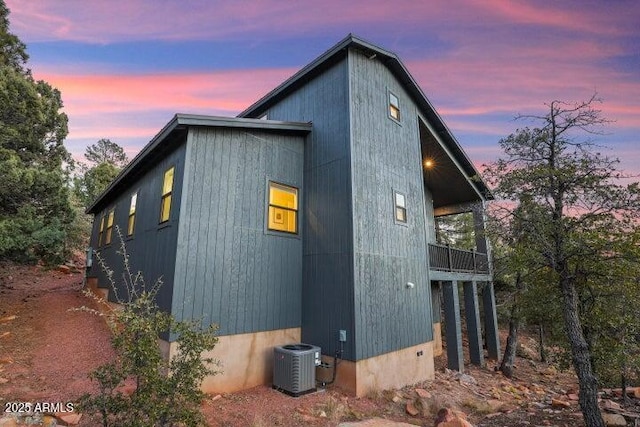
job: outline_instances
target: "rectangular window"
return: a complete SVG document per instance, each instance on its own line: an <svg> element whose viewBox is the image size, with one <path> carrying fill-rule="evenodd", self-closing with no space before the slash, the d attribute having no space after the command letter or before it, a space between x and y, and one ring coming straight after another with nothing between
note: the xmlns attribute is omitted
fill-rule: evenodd
<svg viewBox="0 0 640 427"><path fill-rule="evenodd" d="M394 191L395 218L395 222L406 224L407 222L407 213L406 198L404 194Z"/></svg>
<svg viewBox="0 0 640 427"><path fill-rule="evenodd" d="M298 205L298 189L293 187L288 186L272 182L269 182L268 226L269 230L284 232L294 234L298 233L297 221Z"/></svg>
<svg viewBox="0 0 640 427"><path fill-rule="evenodd" d="M170 214L174 176L175 167L171 166L164 174L161 203L160 223L163 223L169 220Z"/></svg>
<svg viewBox="0 0 640 427"><path fill-rule="evenodd" d="M100 247L102 245L104 229L105 221L105 215L102 215L100 222L98 238L98 247Z"/></svg>
<svg viewBox="0 0 640 427"><path fill-rule="evenodd" d="M105 233L105 244L110 244L112 239L112 233L114 221L114 209L111 209L108 214L107 219L107 221Z"/></svg>
<svg viewBox="0 0 640 427"><path fill-rule="evenodd" d="M398 99L393 93L389 92L389 116L396 121L400 122L400 114L399 101Z"/></svg>
<svg viewBox="0 0 640 427"><path fill-rule="evenodd" d="M135 219L137 199L137 192L131 196L129 214L128 219L127 232L127 236L132 236L134 232L135 223Z"/></svg>

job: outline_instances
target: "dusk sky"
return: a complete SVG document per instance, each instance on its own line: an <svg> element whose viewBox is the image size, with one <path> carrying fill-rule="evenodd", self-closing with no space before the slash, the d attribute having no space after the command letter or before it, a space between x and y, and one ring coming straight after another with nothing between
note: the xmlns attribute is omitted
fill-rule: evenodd
<svg viewBox="0 0 640 427"><path fill-rule="evenodd" d="M65 145L78 160L88 145L104 137L124 146L131 159L177 112L225 116L234 116L347 35L352 33L398 55L477 166L499 156L498 140L528 123L512 119L517 114L543 114L544 103L554 100L584 101L597 92L602 99L603 116L614 121L596 141L612 149L608 154L621 158L623 168L640 174L640 4L637 0L515 1L489 0L300 1L258 0L249 1L133 0L5 0L10 12L11 31L27 44L33 75L60 89L71 125Z"/></svg>

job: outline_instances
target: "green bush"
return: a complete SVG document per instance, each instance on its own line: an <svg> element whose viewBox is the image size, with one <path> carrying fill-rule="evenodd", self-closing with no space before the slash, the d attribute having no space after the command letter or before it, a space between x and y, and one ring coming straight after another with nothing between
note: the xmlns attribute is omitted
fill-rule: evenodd
<svg viewBox="0 0 640 427"><path fill-rule="evenodd" d="M121 250L125 262L124 276L128 297L127 301L120 301L120 307L108 310L106 315L83 306L83 310L105 315L112 331L112 344L116 354L115 360L101 366L89 375L98 383L99 391L95 394L86 394L80 400L80 411L100 416L102 426L195 426L205 424L199 407L204 395L199 386L205 377L217 373L210 368L218 363L210 358L202 358L202 353L213 349L218 340L215 334L217 328L213 325L203 330L198 322L177 321L169 314L160 310L154 299L161 284L158 280L150 290L146 288L142 274L131 274L125 246L121 239ZM179 351L168 360L163 357L158 346L158 336L167 332L176 337ZM114 276L98 255L98 261L110 278ZM101 303L108 304L94 295Z"/></svg>

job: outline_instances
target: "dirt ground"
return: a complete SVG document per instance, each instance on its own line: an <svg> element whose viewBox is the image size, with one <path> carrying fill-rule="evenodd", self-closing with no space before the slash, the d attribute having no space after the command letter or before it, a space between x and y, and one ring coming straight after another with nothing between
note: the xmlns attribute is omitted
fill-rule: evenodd
<svg viewBox="0 0 640 427"><path fill-rule="evenodd" d="M577 388L574 376L533 360L519 358L515 377L510 380L495 371L493 361L482 368L468 366L464 376L445 369L445 356L436 359L436 379L399 390L380 390L360 399L331 388L297 398L290 397L265 386L237 393L209 396L201 407L209 425L222 427L311 426L335 426L344 421L364 420L376 417L431 427L438 409L449 406L463 412L474 425L490 427L505 426L583 426L582 418L577 405ZM4 413L9 402L31 402L72 403L83 393L95 391L95 385L86 376L93 368L115 357L110 345L108 328L102 319L85 312L69 311L73 308L92 305L92 301L82 294L82 273L65 273L40 267L21 267L10 264L0 264L0 403ZM84 415L79 422L81 426L97 425L96 421ZM635 410L640 409L640 403L634 400Z"/></svg>

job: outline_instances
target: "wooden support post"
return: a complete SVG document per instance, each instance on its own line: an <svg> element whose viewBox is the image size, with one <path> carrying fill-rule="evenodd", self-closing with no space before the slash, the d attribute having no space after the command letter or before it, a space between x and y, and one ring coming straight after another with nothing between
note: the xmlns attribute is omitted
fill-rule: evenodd
<svg viewBox="0 0 640 427"><path fill-rule="evenodd" d="M462 346L462 340L459 301L457 283L456 281L443 281L443 293L446 330L447 354L447 364L449 369L456 370L460 372L464 372L464 364Z"/></svg>
<svg viewBox="0 0 640 427"><path fill-rule="evenodd" d="M476 281L467 281L463 283L464 293L465 313L469 346L470 360L472 364L479 366L484 366L484 356L482 344L482 333L480 323L479 305L478 301L477 286Z"/></svg>
<svg viewBox="0 0 640 427"><path fill-rule="evenodd" d="M500 347L496 308L493 282L487 282L484 287L483 294L484 324L485 322L486 341L489 359L499 360Z"/></svg>

